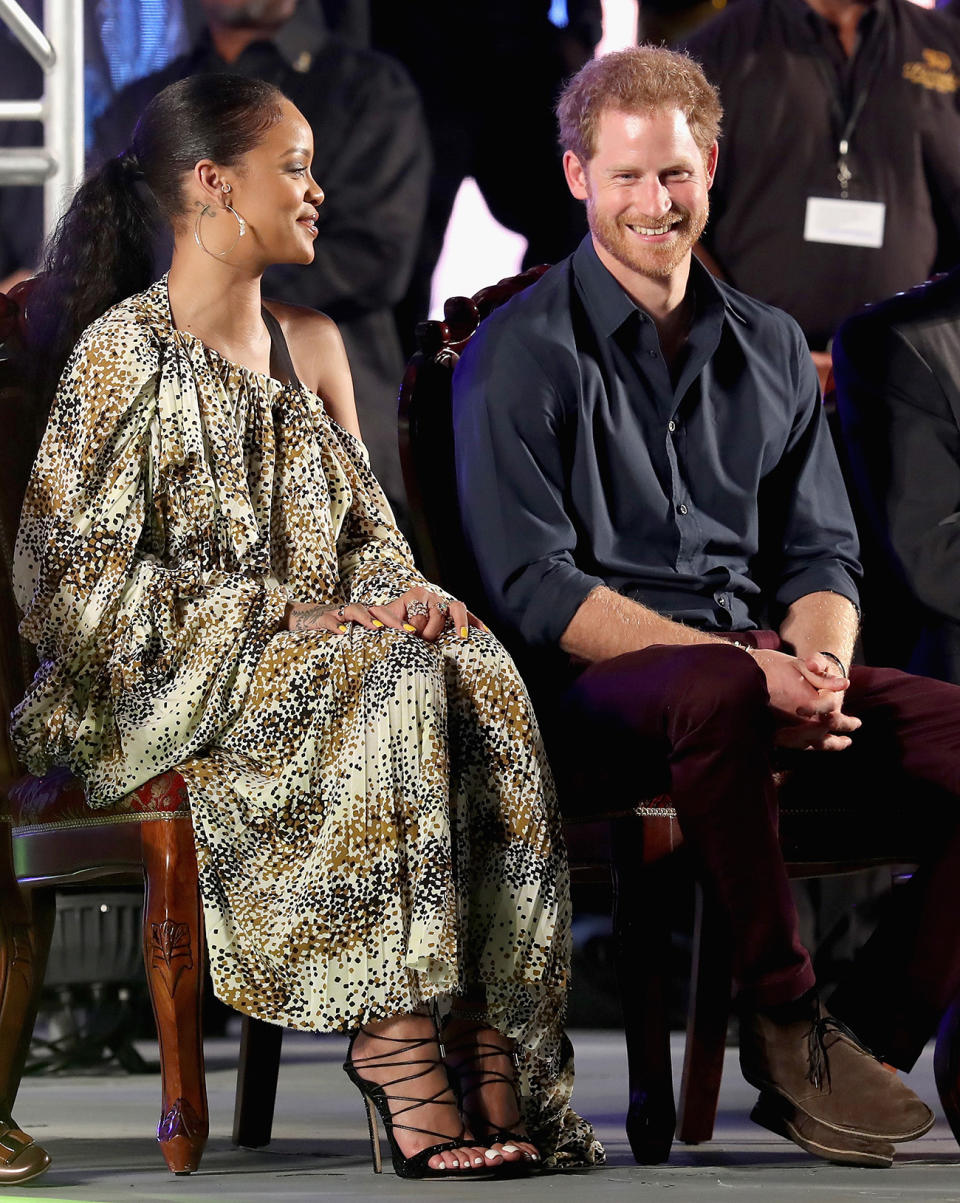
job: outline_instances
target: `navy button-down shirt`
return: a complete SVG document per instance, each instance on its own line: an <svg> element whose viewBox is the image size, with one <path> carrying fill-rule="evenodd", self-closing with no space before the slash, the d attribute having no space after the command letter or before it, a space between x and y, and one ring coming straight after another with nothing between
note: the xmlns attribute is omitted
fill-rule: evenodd
<svg viewBox="0 0 960 1203"><path fill-rule="evenodd" d="M667 616L709 631L741 630L777 621L784 608L804 594L829 589L857 602L858 551L855 527L820 403L816 373L794 320L714 280L694 259L689 280L696 312L682 356L671 371L661 352L656 325L601 264L588 235L574 254L484 321L463 354L454 377L454 413L459 497L466 531L493 608L530 646L554 646L589 591L602 583Z"/></svg>

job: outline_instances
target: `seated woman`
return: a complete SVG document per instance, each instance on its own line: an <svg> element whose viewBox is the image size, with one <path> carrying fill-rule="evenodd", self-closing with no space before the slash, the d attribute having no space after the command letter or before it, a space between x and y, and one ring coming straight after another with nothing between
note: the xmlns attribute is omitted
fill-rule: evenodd
<svg viewBox="0 0 960 1203"><path fill-rule="evenodd" d="M521 1168L565 1144L568 1160L597 1158L590 1128L569 1111L561 1025L570 959L568 876L551 779L524 687L504 650L478 620L420 576L370 469L358 429L349 368L335 324L317 312L261 300L260 277L269 264L311 262L323 193L310 174L313 134L299 110L268 83L225 75L193 77L167 87L147 106L129 149L81 186L54 243L31 315L47 332L53 364L69 353L25 501L14 566L24 634L38 646L42 667L12 723L18 751L35 773L65 763L84 782L91 804L108 803L175 765L189 787L211 971L218 996L244 1013L301 1030L352 1032L345 1071L367 1101L373 1140L380 1110L398 1174L411 1177ZM149 286L149 194L174 230L170 274ZM516 1047L529 1100L521 1119L512 1055ZM431 1005L448 1005L443 1062Z"/></svg>

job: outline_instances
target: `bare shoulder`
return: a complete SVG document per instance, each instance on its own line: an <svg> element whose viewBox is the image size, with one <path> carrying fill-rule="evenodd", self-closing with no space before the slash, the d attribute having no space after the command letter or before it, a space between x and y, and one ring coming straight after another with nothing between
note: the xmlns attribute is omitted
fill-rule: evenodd
<svg viewBox="0 0 960 1203"><path fill-rule="evenodd" d="M322 379L324 366L345 358L343 343L338 328L331 318L316 310L271 299L264 299L264 305L279 321L296 369L303 382L316 392L316 384Z"/></svg>
<svg viewBox="0 0 960 1203"><path fill-rule="evenodd" d="M341 425L359 437L359 432L351 374L342 338L335 322L326 315L313 309L265 298L263 304L279 321L290 352L294 367L300 380L323 400L327 412Z"/></svg>

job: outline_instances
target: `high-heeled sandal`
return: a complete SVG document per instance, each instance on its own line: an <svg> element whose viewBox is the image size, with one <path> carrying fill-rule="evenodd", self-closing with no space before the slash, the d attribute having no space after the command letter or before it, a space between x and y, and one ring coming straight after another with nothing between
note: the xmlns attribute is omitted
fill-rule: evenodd
<svg viewBox="0 0 960 1203"><path fill-rule="evenodd" d="M510 1086L516 1101L518 1120L521 1114L520 1097L517 1079L519 1064L515 1049L508 1051L493 1042L476 1039L479 1033L486 1030L489 1025L478 1022L451 1042L445 1042L446 1056L462 1054L461 1058L448 1067L457 1087L461 1113L465 1123L483 1146L515 1144L533 1144L530 1136L505 1128L498 1128L465 1104L466 1098L489 1084L503 1082ZM536 1160L505 1161L497 1170L498 1175L527 1172L540 1164L538 1154ZM486 1063L495 1057L506 1057L512 1063L513 1072L508 1075Z"/></svg>
<svg viewBox="0 0 960 1203"><path fill-rule="evenodd" d="M460 1118L458 1105L443 1060L433 1056L410 1060L382 1060L380 1054L353 1059L353 1047L357 1036L363 1034L373 1039L404 1047L381 1055L388 1058L403 1053L409 1053L438 1042L437 1035L412 1040L378 1035L361 1028L351 1038L343 1068L349 1078L360 1091L366 1105L374 1173L383 1172L376 1115L378 1111L385 1128L395 1173L401 1178L468 1178L490 1176L490 1166L479 1169L472 1167L465 1171L430 1167L428 1163L435 1155L462 1148L479 1146L476 1140L466 1138L467 1127ZM446 1134L400 1122L397 1118L425 1105L444 1101L442 1096L449 1092L452 1096L448 1105L457 1110L460 1127L459 1137L453 1139L445 1138ZM387 1094L389 1088L424 1077L439 1066L444 1070L449 1085L427 1098ZM440 1143L428 1147L409 1157L403 1154L394 1135L395 1129L444 1138ZM364 1079L357 1070L357 1065L371 1069L409 1069L415 1066L423 1066L415 1071L381 1084ZM390 1101L408 1104L391 1113Z"/></svg>

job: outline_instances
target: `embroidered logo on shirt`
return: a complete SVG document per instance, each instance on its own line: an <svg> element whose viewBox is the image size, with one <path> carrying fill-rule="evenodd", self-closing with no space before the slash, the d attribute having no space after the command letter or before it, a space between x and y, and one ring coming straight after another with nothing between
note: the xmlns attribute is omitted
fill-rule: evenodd
<svg viewBox="0 0 960 1203"><path fill-rule="evenodd" d="M902 69L903 79L930 90L943 93L954 93L960 88L960 78L951 69L951 57L943 52L931 49L922 49L923 62L914 61L905 63Z"/></svg>

